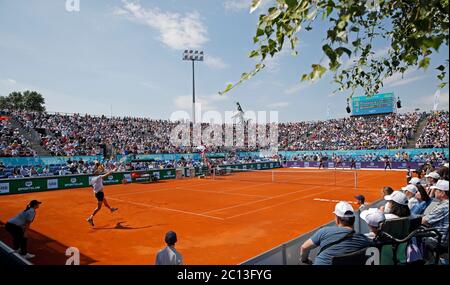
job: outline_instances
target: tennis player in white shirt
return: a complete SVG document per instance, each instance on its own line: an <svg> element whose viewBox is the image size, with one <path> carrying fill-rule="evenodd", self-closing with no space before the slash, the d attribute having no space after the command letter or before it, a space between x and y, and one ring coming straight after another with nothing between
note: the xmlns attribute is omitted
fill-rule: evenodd
<svg viewBox="0 0 450 285"><path fill-rule="evenodd" d="M115 172L117 168L114 168L114 169L107 173L103 175L101 173L98 169L94 173L95 177L93 177L90 183L90 184L93 188L98 204L96 208L93 212L91 216L87 219L87 222L93 226L94 226L93 217L99 212L102 207L103 203L111 212L112 213L118 210L118 208L111 208L104 196L103 188L104 190L103 180L114 172Z"/></svg>

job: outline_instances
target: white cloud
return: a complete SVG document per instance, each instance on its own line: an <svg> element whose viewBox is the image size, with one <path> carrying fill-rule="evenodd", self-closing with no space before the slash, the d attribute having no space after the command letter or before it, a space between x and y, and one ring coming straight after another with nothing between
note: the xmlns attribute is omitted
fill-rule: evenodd
<svg viewBox="0 0 450 285"><path fill-rule="evenodd" d="M426 75L419 75L421 76L416 76L409 78L405 78L402 80L397 81L390 84L388 85L391 87L393 87L405 85L419 80L423 79L427 77Z"/></svg>
<svg viewBox="0 0 450 285"><path fill-rule="evenodd" d="M224 69L228 67L228 66L221 58L214 56L210 55L206 55L205 58L205 64L209 67L219 69Z"/></svg>
<svg viewBox="0 0 450 285"><path fill-rule="evenodd" d="M126 10L119 7L114 7L113 14L115 16L123 16L131 14Z"/></svg>
<svg viewBox="0 0 450 285"><path fill-rule="evenodd" d="M268 107L275 108L280 108L289 106L290 103L288 102L278 102L270 104L269 103Z"/></svg>
<svg viewBox="0 0 450 285"><path fill-rule="evenodd" d="M396 73L389 77L383 80L384 85L387 86L393 87L405 85L425 78L428 76L426 75L419 75L413 76L416 71L417 73L417 70L413 69L407 69L404 74L400 73Z"/></svg>
<svg viewBox="0 0 450 285"><path fill-rule="evenodd" d="M215 94L213 95L197 95L196 98L196 103L200 103L201 104L201 108L203 111L216 110L219 108L216 104L230 99L226 96L222 96ZM184 96L178 96L174 98L173 102L176 108L183 110L186 110L191 111L192 109L192 95L188 95Z"/></svg>
<svg viewBox="0 0 450 285"><path fill-rule="evenodd" d="M277 73L281 70L280 65L281 67L280 61L285 57L292 54L290 48L285 45L281 51L274 55L274 57L269 57L271 56L266 57L265 61L264 62L265 66L265 70L270 73Z"/></svg>
<svg viewBox="0 0 450 285"><path fill-rule="evenodd" d="M145 87L150 89L154 89L155 87L155 85L153 83L149 82L141 82L140 84Z"/></svg>
<svg viewBox="0 0 450 285"><path fill-rule="evenodd" d="M375 59L379 59L387 55L389 50L389 47L386 47L382 48L374 50L374 54L369 58ZM343 63L343 67L346 68L350 67L351 66L357 62L359 58L354 55L352 55L348 60Z"/></svg>
<svg viewBox="0 0 450 285"><path fill-rule="evenodd" d="M317 81L309 82L303 82L290 87L284 90L284 93L287 94L292 94L297 93L301 91L305 90L316 84L320 80L315 80Z"/></svg>
<svg viewBox="0 0 450 285"><path fill-rule="evenodd" d="M8 77L7 81L12 84L17 84L17 81L13 79L9 78Z"/></svg>
<svg viewBox="0 0 450 285"><path fill-rule="evenodd" d="M175 50L182 50L188 48L199 48L208 41L207 30L206 26L202 21L199 13L195 12L186 13L182 15L178 13L174 13L163 11L158 8L144 8L137 2L130 2L127 0L122 0L123 7L116 7L113 12L113 15L125 17L130 20L150 27L159 32L159 40L165 45Z"/></svg>
<svg viewBox="0 0 450 285"><path fill-rule="evenodd" d="M192 96L177 96L174 100L174 104L176 108L183 109L188 109L192 108Z"/></svg>
<svg viewBox="0 0 450 285"><path fill-rule="evenodd" d="M419 100L418 105L424 106L425 108L429 110L433 109L434 103L434 94L431 95L423 97ZM447 92L440 94L439 99L438 109L440 110L445 109L445 110L449 110L449 93Z"/></svg>
<svg viewBox="0 0 450 285"><path fill-rule="evenodd" d="M252 0L225 0L223 4L225 10L233 12L238 12L244 10L250 11ZM276 1L272 0L263 0L258 8L258 9L262 11L270 5L274 5Z"/></svg>

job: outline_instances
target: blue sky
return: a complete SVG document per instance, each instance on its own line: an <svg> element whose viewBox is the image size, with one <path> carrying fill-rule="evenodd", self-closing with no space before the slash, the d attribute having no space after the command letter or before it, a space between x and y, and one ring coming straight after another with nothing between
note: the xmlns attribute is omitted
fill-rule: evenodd
<svg viewBox="0 0 450 285"><path fill-rule="evenodd" d="M269 62L266 70L223 97L216 94L229 83L238 80L242 72L250 71L256 61L246 57L254 46L252 41L259 13L271 3L267 0L254 14L249 14L250 0L167 0L163 1L143 0L80 0L80 11L70 12L66 10L66 0L0 0L0 95L7 96L11 91L36 90L45 95L47 111L111 115L111 105L113 115L146 117L167 119L175 110L191 110L191 63L182 61L182 53L185 48L197 48L205 51L207 61L196 65L197 95L205 110L235 110L234 101L240 101L244 109L258 111L278 110L280 121L296 121L323 120L327 118L327 108L332 117L344 117L348 92L330 96L335 87L329 74L314 84L299 83L300 74L308 70L311 64L320 61L325 26L318 25L314 33L302 34L299 57L292 57L289 52L285 52ZM401 97L404 107L401 112L410 111L416 108L431 110L437 84L434 68L425 72L414 69L407 72L405 76L396 75L386 81L382 92L392 92ZM441 92L439 109L448 109L449 93L447 88ZM445 47L432 60L433 67L447 58L449 48ZM387 49L381 44L375 47L378 54L383 54Z"/></svg>

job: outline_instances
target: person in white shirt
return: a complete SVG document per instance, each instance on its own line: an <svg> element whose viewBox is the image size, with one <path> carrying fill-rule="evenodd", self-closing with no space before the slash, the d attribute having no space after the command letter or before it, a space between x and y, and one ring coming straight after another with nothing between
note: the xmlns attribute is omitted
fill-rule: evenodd
<svg viewBox="0 0 450 285"><path fill-rule="evenodd" d="M408 205L409 209L411 209L416 205L419 203L415 196L418 191L418 188L414 185L409 184L401 189L404 190L404 194L405 194L408 200Z"/></svg>
<svg viewBox="0 0 450 285"><path fill-rule="evenodd" d="M94 210L92 214L87 220L87 222L93 226L94 226L93 218L100 210L103 204L108 208L111 212L112 213L118 210L118 208L111 208L104 196L103 188L104 190L103 180L113 173L117 169L113 169L113 170L103 175L100 174L102 173L98 170L94 173L95 177L93 177L90 183L90 184L93 188L94 193L96 198L98 202L96 209Z"/></svg>
<svg viewBox="0 0 450 285"><path fill-rule="evenodd" d="M408 206L408 199L405 194L401 191L395 191L390 195L388 195L384 198L387 202L384 208L384 212L386 220L394 219L399 218L405 217L409 217L411 214L410 210Z"/></svg>
<svg viewBox="0 0 450 285"><path fill-rule="evenodd" d="M440 175L436 172L430 172L425 176L426 180L427 183L426 188L428 195L432 198L434 198L434 194L435 190L432 188L430 187L435 185L437 185L436 184L440 178Z"/></svg>
<svg viewBox="0 0 450 285"><path fill-rule="evenodd" d="M167 245L168 246L161 250L157 253L155 265L183 265L183 258L181 254L175 249L175 244L177 241L177 236L175 232L171 231L170 231L166 233L165 240L165 241Z"/></svg>
<svg viewBox="0 0 450 285"><path fill-rule="evenodd" d="M365 234L368 238L372 240L376 238L381 236L382 232L381 228L384 223L386 220L385 214L380 210L376 208L370 208L366 210L363 210L360 214L360 218L364 220L368 225L370 232L366 234Z"/></svg>

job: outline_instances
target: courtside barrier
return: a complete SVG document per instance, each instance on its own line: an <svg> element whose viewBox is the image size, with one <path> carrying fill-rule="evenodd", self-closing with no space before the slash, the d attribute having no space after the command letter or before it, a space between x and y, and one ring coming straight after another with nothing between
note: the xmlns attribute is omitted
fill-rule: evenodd
<svg viewBox="0 0 450 285"><path fill-rule="evenodd" d="M315 232L321 228L329 226L334 226L335 222L333 221L319 227L311 231L267 251L244 262L240 265L300 265L300 248L302 244L312 236ZM354 227L356 232L364 233L368 233L369 231L367 224L359 217L359 211L356 211L357 219L356 217ZM374 208L382 205L386 202L381 199L371 204L368 208ZM310 258L313 259L317 255L319 248L316 248L310 252Z"/></svg>
<svg viewBox="0 0 450 285"><path fill-rule="evenodd" d="M33 265L29 261L23 258L17 253L7 245L0 241L0 266L5 266L18 265L22 266L27 265Z"/></svg>
<svg viewBox="0 0 450 285"><path fill-rule="evenodd" d="M91 175L84 174L82 175L52 176L30 178L8 179L0 180L0 195L16 194L56 190L89 187L89 183L93 176ZM157 170L141 171L139 172L139 176L132 177L131 172L121 172L113 173L104 180L104 185L110 185L119 184L126 180L129 182L144 182L149 181L149 177L153 176L160 180L175 179L176 175L175 169L155 169Z"/></svg>
<svg viewBox="0 0 450 285"><path fill-rule="evenodd" d="M16 194L66 189L89 187L89 183L93 175L84 174L80 175L54 176L42 176L29 178L5 179L0 179L0 195ZM145 171L135 171L138 175L132 175L132 172L118 172L110 174L104 181L104 185L113 185L123 183L124 180L132 183L149 182L153 176L158 180L176 179L176 169L154 169ZM263 162L221 166L224 167L230 167L234 169L250 169L257 170L270 169L280 167L280 163L273 161L271 162ZM185 177L198 176L202 175L209 169L206 167L201 168L197 167L193 173L192 168L185 168L183 174Z"/></svg>
<svg viewBox="0 0 450 285"><path fill-rule="evenodd" d="M286 167L311 168L317 168L320 166L320 162L316 161L302 161L296 160L298 161L288 161L284 163L285 168ZM363 161L361 162L356 162L354 168L355 169L385 169L385 163L377 161ZM414 170L425 164L426 163L420 162L391 162L391 169L407 169L407 167ZM346 168L350 168L351 164L349 161L344 161L341 165L337 165L333 162L325 162L327 168L335 168L339 169Z"/></svg>

